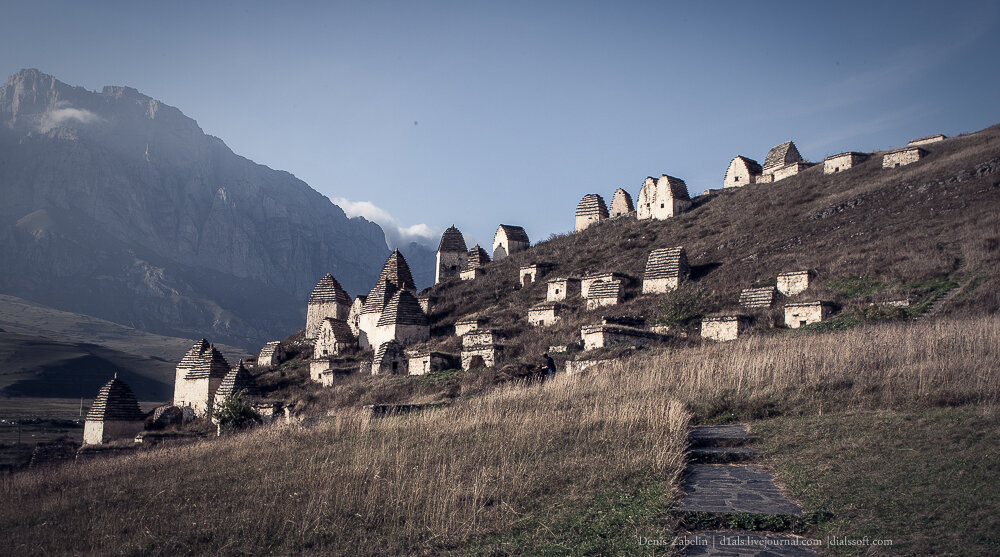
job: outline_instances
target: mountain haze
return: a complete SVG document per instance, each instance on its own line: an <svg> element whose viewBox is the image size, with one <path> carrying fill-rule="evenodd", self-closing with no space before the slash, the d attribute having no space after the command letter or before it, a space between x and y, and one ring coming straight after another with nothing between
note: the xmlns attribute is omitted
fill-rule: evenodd
<svg viewBox="0 0 1000 557"><path fill-rule="evenodd" d="M128 87L108 86L98 93L65 84L37 70L21 70L0 87L0 259L0 291L64 310L95 316L156 333L190 338L203 336L248 348L302 327L305 300L318 279L329 271L353 294L367 292L389 252L381 227L362 218L348 218L343 210L291 174L265 167L233 153L220 139L205 134L195 121L173 108Z"/></svg>

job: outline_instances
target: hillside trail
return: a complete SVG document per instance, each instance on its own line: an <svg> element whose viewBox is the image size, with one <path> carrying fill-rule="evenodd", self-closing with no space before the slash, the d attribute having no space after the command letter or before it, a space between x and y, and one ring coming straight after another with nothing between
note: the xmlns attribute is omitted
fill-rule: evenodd
<svg viewBox="0 0 1000 557"><path fill-rule="evenodd" d="M812 549L816 541L788 533L802 518L803 512L800 506L787 498L775 484L772 476L762 465L746 464L759 454L758 450L744 445L753 440L745 425L724 425L720 426L693 426L689 435L691 441L690 462L685 472L682 485L683 497L674 512L689 531L681 540L686 556L737 556L744 557L789 556L800 557L817 555Z"/></svg>
<svg viewBox="0 0 1000 557"><path fill-rule="evenodd" d="M963 278L955 281L955 285L948 290L932 303L926 312L914 317L915 321L929 318L941 313L946 306L953 300L964 292L967 287L977 278L975 273L967 273L963 262L961 268L957 269L955 274Z"/></svg>

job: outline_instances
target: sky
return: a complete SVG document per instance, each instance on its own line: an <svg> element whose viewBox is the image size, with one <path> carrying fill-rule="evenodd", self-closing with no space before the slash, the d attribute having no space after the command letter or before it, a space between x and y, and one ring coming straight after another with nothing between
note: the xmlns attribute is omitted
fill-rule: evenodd
<svg viewBox="0 0 1000 557"><path fill-rule="evenodd" d="M762 161L769 148L790 138L812 162L846 150L868 151L899 146L918 136L971 132L1000 122L1000 80L995 53L1000 52L1000 4L993 2L627 2L546 1L296 2L41 2L0 2L0 74L11 75L23 68L37 68L69 84L99 90L105 85L127 85L181 110L239 154L270 167L291 172L346 210L381 223L391 244L416 241L435 247L443 230L453 224L489 251L498 223L523 225L533 242L573 230L575 204L587 193L599 193L609 202L618 186L636 196L644 177L669 174L685 180L692 195L721 186L725 170L735 154Z"/></svg>

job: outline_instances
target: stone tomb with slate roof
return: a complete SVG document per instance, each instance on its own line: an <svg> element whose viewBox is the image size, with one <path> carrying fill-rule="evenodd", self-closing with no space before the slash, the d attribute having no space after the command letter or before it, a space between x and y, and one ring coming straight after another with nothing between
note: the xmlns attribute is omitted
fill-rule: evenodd
<svg viewBox="0 0 1000 557"><path fill-rule="evenodd" d="M404 375L408 374L408 366L409 360L405 353L403 345L395 340L390 340L379 345L371 366L371 373L374 375L400 374Z"/></svg>
<svg viewBox="0 0 1000 557"><path fill-rule="evenodd" d="M305 334L305 339L314 339L322 319L329 317L346 320L350 311L351 305L350 297L337 281L331 274L326 274L315 287L309 299L307 307L307 320Z"/></svg>
<svg viewBox="0 0 1000 557"><path fill-rule="evenodd" d="M701 334L702 338L716 341L727 341L736 340L749 326L749 320L745 316L735 315L723 316L707 317L702 320L701 325Z"/></svg>
<svg viewBox="0 0 1000 557"><path fill-rule="evenodd" d="M577 205L575 216L575 231L578 232L583 230L595 223L609 218L609 213L604 200L599 194L586 194Z"/></svg>
<svg viewBox="0 0 1000 557"><path fill-rule="evenodd" d="M399 289L386 279L380 279L366 297L358 318L358 327L359 331L358 338L359 345L363 350L377 347L372 340L376 332L378 323L385 308L393 298Z"/></svg>
<svg viewBox="0 0 1000 557"><path fill-rule="evenodd" d="M482 267L491 262L490 258L486 251L477 244L473 248L469 250L467 261L466 269L461 272L460 278L463 280L473 280L483 273Z"/></svg>
<svg viewBox="0 0 1000 557"><path fill-rule="evenodd" d="M883 160L882 164L883 168L894 168L907 165L918 161L924 157L928 152L916 146L909 146L888 152L883 155Z"/></svg>
<svg viewBox="0 0 1000 557"><path fill-rule="evenodd" d="M528 249L530 246L530 241L523 227L519 226L500 224L495 234L493 244L493 260L499 260L511 254Z"/></svg>
<svg viewBox="0 0 1000 557"><path fill-rule="evenodd" d="M367 299L367 295L359 295L354 300L348 314L347 323L355 337L360 337L360 319L362 310Z"/></svg>
<svg viewBox="0 0 1000 557"><path fill-rule="evenodd" d="M581 292L581 280L576 278L568 277L551 279L547 281L547 288L546 301L553 302L560 301L579 296Z"/></svg>
<svg viewBox="0 0 1000 557"><path fill-rule="evenodd" d="M607 347L612 345L621 344L636 346L647 346L663 339L663 336L652 332L636 328L605 323L581 327L581 339L583 343L584 350L589 350Z"/></svg>
<svg viewBox="0 0 1000 557"><path fill-rule="evenodd" d="M942 134L937 134L929 136L915 139L908 141L908 146L915 146L929 144L939 142L945 140L946 136Z"/></svg>
<svg viewBox="0 0 1000 557"><path fill-rule="evenodd" d="M557 302L545 302L529 308L527 316L527 320L530 325L537 326L549 326L554 324L560 320L563 313L567 307Z"/></svg>
<svg viewBox="0 0 1000 557"><path fill-rule="evenodd" d="M214 407L218 407L221 404L229 397L237 393L242 393L249 403L254 399L259 399L262 394L254 378L241 360L236 367L229 371L217 390L214 397Z"/></svg>
<svg viewBox="0 0 1000 557"><path fill-rule="evenodd" d="M483 318L478 317L474 318L468 318L460 320L455 323L455 335L461 337L467 333L477 330L483 327L487 321Z"/></svg>
<svg viewBox="0 0 1000 557"><path fill-rule="evenodd" d="M261 368L273 368L280 364L285 358L285 351L281 346L280 341L270 341L265 344L258 355L257 362L257 366Z"/></svg>
<svg viewBox="0 0 1000 557"><path fill-rule="evenodd" d="M631 216L635 216L636 212L632 197L628 192L619 187L614 193L609 211L610 218L614 218Z"/></svg>
<svg viewBox="0 0 1000 557"><path fill-rule="evenodd" d="M797 295L806 290L809 286L813 274L807 270L800 271L793 271L780 273L777 277L777 290L785 296L790 297Z"/></svg>
<svg viewBox="0 0 1000 557"><path fill-rule="evenodd" d="M652 251L648 257L642 284L642 294L664 293L678 288L681 282L687 279L691 273L684 248L679 246L670 248L661 248Z"/></svg>
<svg viewBox="0 0 1000 557"><path fill-rule="evenodd" d="M481 329L467 333L462 336L463 347L461 355L462 369L466 371L476 368L494 367L502 351L502 347L499 343L499 336L496 331L489 329Z"/></svg>
<svg viewBox="0 0 1000 557"><path fill-rule="evenodd" d="M313 345L313 358L325 358L339 356L357 346L357 342L346 321L330 318L323 320L318 334Z"/></svg>
<svg viewBox="0 0 1000 557"><path fill-rule="evenodd" d="M201 339L186 353L176 367L174 396L173 405L182 408L188 407L195 416L205 416L210 412L215 393L222 381L230 371L230 367L221 353L205 340Z"/></svg>
<svg viewBox="0 0 1000 557"><path fill-rule="evenodd" d="M847 152L827 157L824 161L824 174L832 174L847 170L865 161L869 156L868 154L856 152Z"/></svg>
<svg viewBox="0 0 1000 557"><path fill-rule="evenodd" d="M750 184L757 183L762 173L762 167L757 161L743 156L737 155L731 162L726 172L724 179L724 188L728 188L741 187Z"/></svg>
<svg viewBox="0 0 1000 557"><path fill-rule="evenodd" d="M766 287L752 288L743 289L740 294L739 303L743 308L752 309L768 308L772 306L775 300L776 288L771 285Z"/></svg>
<svg viewBox="0 0 1000 557"><path fill-rule="evenodd" d="M601 307L617 305L621 302L624 292L624 282L621 280L600 280L591 284L588 290L586 298L586 306L588 310L593 310Z"/></svg>
<svg viewBox="0 0 1000 557"><path fill-rule="evenodd" d="M763 174L772 174L777 170L787 166L799 163L806 163L792 141L787 141L772 148L766 156L762 171Z"/></svg>
<svg viewBox="0 0 1000 557"><path fill-rule="evenodd" d="M588 274L580 280L580 295L584 298L588 298L590 293L590 288L596 283L602 281L620 281L624 284L631 282L631 277L625 274L616 272L600 272Z"/></svg>
<svg viewBox="0 0 1000 557"><path fill-rule="evenodd" d="M132 439L144 429L144 417L134 393L124 382L118 379L116 374L113 379L101 387L87 414L84 429L84 444L93 445L98 445L118 439Z"/></svg>
<svg viewBox="0 0 1000 557"><path fill-rule="evenodd" d="M436 267L435 284L454 278L459 278L462 271L466 269L468 254L468 250L463 235L453 224L442 235L436 255Z"/></svg>
<svg viewBox="0 0 1000 557"><path fill-rule="evenodd" d="M553 265L549 263L533 263L519 268L519 284L526 287L543 277L552 269Z"/></svg>
<svg viewBox="0 0 1000 557"><path fill-rule="evenodd" d="M374 333L369 337L373 348L392 340L406 346L430 339L430 330L428 318L421 308L414 295L407 290L400 290L394 295L381 314Z"/></svg>
<svg viewBox="0 0 1000 557"><path fill-rule="evenodd" d="M637 201L637 219L655 219L660 220L672 217L688 209L692 205L686 184L683 180L663 174L660 178L647 177L642 186Z"/></svg>

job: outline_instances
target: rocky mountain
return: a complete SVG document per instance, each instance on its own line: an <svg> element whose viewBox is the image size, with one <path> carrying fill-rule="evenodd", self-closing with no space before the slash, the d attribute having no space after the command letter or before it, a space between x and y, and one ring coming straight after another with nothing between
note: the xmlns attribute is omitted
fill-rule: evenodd
<svg viewBox="0 0 1000 557"><path fill-rule="evenodd" d="M265 167L233 153L220 139L205 134L195 121L173 108L128 87L107 86L100 93L70 86L36 70L21 70L0 87L0 275L0 291L60 309L91 315L160 334L192 338L204 337L249 348L302 328L306 298L318 279L329 271L354 295L368 291L389 252L381 227L362 218L348 218L343 210L291 174Z"/></svg>

